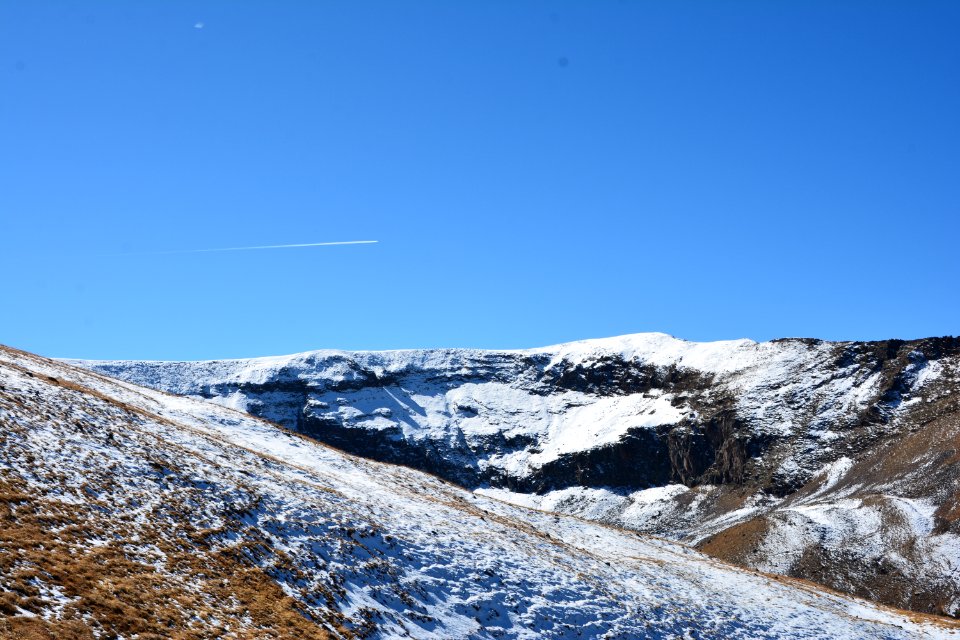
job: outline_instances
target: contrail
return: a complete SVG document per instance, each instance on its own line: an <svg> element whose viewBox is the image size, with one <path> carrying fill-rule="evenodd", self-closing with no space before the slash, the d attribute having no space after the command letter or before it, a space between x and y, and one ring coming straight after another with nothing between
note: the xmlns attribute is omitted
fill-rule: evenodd
<svg viewBox="0 0 960 640"><path fill-rule="evenodd" d="M378 240L357 240L353 241L344 241L275 245L219 248L199 249L140 252L113 254L111 255L115 256L159 255L199 253L274 249L295 248L326 246L368 244L378 243Z"/></svg>

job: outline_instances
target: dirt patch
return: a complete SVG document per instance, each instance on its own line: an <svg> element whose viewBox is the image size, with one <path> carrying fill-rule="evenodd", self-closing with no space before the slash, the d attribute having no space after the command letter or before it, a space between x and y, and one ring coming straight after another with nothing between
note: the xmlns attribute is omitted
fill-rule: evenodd
<svg viewBox="0 0 960 640"><path fill-rule="evenodd" d="M769 530L769 523L765 517L758 517L733 526L708 538L697 546L700 551L732 563L749 565L752 561L756 561L760 546Z"/></svg>

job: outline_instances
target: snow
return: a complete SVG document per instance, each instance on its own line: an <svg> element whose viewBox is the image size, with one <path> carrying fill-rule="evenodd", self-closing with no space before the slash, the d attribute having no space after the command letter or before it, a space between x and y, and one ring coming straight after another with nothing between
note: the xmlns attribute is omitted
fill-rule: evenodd
<svg viewBox="0 0 960 640"><path fill-rule="evenodd" d="M616 442L627 432L633 429L648 428L679 422L687 413L672 406L670 400L672 396L666 395L650 399L638 394L630 396L601 398L588 405L569 409L561 419L552 420L546 434L546 444L542 452L531 457L531 463L542 464L556 458L563 454L580 451Z"/></svg>
<svg viewBox="0 0 960 640"><path fill-rule="evenodd" d="M853 467L854 461L845 455L836 460L825 465L813 478L813 482L820 482L820 486L811 494L808 499L813 499L825 493L834 487L845 474Z"/></svg>
<svg viewBox="0 0 960 640"><path fill-rule="evenodd" d="M475 490L477 494L494 498L508 503L551 512L556 512L637 529L660 516L663 511L672 508L672 500L691 491L688 487L676 483L625 494L611 489L575 487L547 492L542 495L519 493L497 488L485 487Z"/></svg>
<svg viewBox="0 0 960 640"><path fill-rule="evenodd" d="M568 516L532 510L471 493L415 471L351 457L226 407L139 388L12 352L0 351L0 385L25 400L40 399L44 408L33 413L17 404L0 404L0 416L8 435L2 449L5 463L23 474L45 500L59 501L84 481L100 477L115 500L104 504L140 504L130 508L147 521L163 513L164 500L171 499L150 461L159 458L177 462L163 473L208 487L195 490L192 517L209 526L225 526L224 508L235 507L243 525L218 543L228 547L255 533L295 564L300 578L282 572L270 574L308 611L319 614L331 605L344 615L347 626L371 620L379 638L547 638L682 637L695 632L699 638L947 638L960 636L954 629L920 622L870 603L792 584L718 562L677 543L640 536ZM637 492L632 501L640 509L685 490L677 486ZM329 605L310 596L324 584L341 584L343 592ZM42 381L49 374L93 391L77 393ZM88 433L74 425L78 411L87 416ZM136 410L133 414L103 399L110 398ZM117 444L105 443L102 433L113 431ZM28 468L20 452L29 452L36 462ZM34 371L32 378L10 364Z"/></svg>
<svg viewBox="0 0 960 640"><path fill-rule="evenodd" d="M787 437L800 431L826 443L839 437L836 430L864 408L880 379L879 373L851 367L840 376L823 366L835 344L792 341L757 343L747 339L704 343L688 342L658 332L568 343L535 349L498 351L453 349L358 352L323 350L285 356L203 362L73 362L135 383L178 394L201 395L229 407L252 412L289 427L299 424L301 413L364 429L396 429L411 441L464 442L478 455L478 468L499 468L520 478L563 455L616 443L632 430L674 425L698 417L691 407L656 388L647 393L599 396L588 391L540 387L538 379L542 372L573 365L589 368L609 358L634 366L675 367L714 377L715 395L733 396L742 419L758 431ZM501 433L509 437L525 436L537 444L531 451L491 451L488 437ZM271 384L282 390L287 382L305 385L307 398L299 391L264 390ZM934 366L919 371L918 386L935 373ZM807 461L793 472L801 475L811 473ZM808 416L809 406L818 408L812 420Z"/></svg>
<svg viewBox="0 0 960 640"><path fill-rule="evenodd" d="M855 541L857 554L866 562L875 564L886 563L895 567L898 573L920 585L919 574L949 576L956 575L960 556L960 536L949 533L933 535L935 506L928 501L889 495L873 496L869 499L835 497L827 500L821 498L822 490L801 499L799 504L789 505L768 515L770 530L763 542L758 568L768 572L787 573L809 548L816 546L826 549L828 553L842 555L849 552L851 541ZM953 589L945 583L941 586L943 598L951 599L946 609L955 612L960 608L960 603ZM840 464L828 471L828 477L835 474Z"/></svg>
<svg viewBox="0 0 960 640"><path fill-rule="evenodd" d="M616 443L629 431L679 423L695 414L690 408L655 389L651 393L606 397L570 390L544 394L531 387L525 358L546 357L545 369L571 362L589 366L604 357L617 357L626 362L662 367L675 366L731 376L731 390L743 396L741 401L773 429L790 430L791 422L765 397L757 402L748 391L784 376L784 372L809 363L807 346L744 340L707 343L686 342L664 334L652 333L583 341L527 350L491 351L456 349L353 352L324 350L286 356L188 363L168 362L73 362L139 384L179 394L211 396L222 405L248 411L254 406L264 409L257 414L287 426L295 426L304 404L313 415L324 415L348 426L378 429L398 428L407 439L449 441L462 437L482 450L484 438L496 433L534 438L538 451L493 453L479 465L499 467L514 475L524 475L564 454ZM260 386L289 380L304 383L314 391L304 400L299 394L269 391L243 392L237 386ZM404 385L362 384L368 378L389 380L402 375ZM457 412L458 406L476 408L474 413ZM343 383L360 387L343 389Z"/></svg>

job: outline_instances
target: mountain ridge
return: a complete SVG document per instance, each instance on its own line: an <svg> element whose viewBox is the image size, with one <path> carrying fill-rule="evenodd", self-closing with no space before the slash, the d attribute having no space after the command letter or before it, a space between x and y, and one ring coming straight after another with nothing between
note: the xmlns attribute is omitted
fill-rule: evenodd
<svg viewBox="0 0 960 640"><path fill-rule="evenodd" d="M724 637L728 638L957 638L960 628L950 620L907 614L798 583L739 569L672 542L641 536L567 516L534 511L470 493L417 471L350 456L250 416L210 403L147 389L10 349L0 348L0 516L5 544L0 545L0 637L77 638L224 638L310 637L435 638Z"/></svg>
<svg viewBox="0 0 960 640"><path fill-rule="evenodd" d="M954 615L960 610L960 587L956 575L959 497L948 490L960 476L956 460L960 339L953 337L865 342L838 342L791 338L758 343L747 339L696 344L661 334L634 334L523 350L404 350L380 352L315 351L279 357L197 362L80 362L76 364L147 386L197 397L264 417L355 454L425 470L482 493L696 544L719 556L752 567L816 581L844 591L905 608ZM896 462L900 449L914 451L913 459Z"/></svg>

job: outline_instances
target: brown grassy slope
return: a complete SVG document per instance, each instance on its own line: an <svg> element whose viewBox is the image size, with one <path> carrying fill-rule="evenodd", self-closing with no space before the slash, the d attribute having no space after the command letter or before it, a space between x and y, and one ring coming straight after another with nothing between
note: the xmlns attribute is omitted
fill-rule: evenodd
<svg viewBox="0 0 960 640"><path fill-rule="evenodd" d="M104 418L114 425L141 417L80 387L51 379L39 381L56 388L57 402L0 388L0 460L10 466L0 472L0 637L61 639L137 637L141 640L227 638L297 638L316 639L332 637L325 625L343 633L335 613L322 622L307 619L295 600L287 596L264 570L254 565L250 557L274 552L245 531L246 545L228 548L211 543L222 531L208 531L193 525L187 492L169 491L163 495L163 519L145 522L123 517L128 505L111 484L117 479L105 469L91 469L89 481L82 489L89 499L79 503L44 494L26 481L27 474L56 487L58 475L20 445L19 437L36 425L57 421L58 429L94 432L103 427L71 417L65 409L80 407L92 419ZM144 557L144 540L155 546L155 556ZM104 437L107 446L123 446L122 441ZM66 440L56 446L70 447Z"/></svg>

